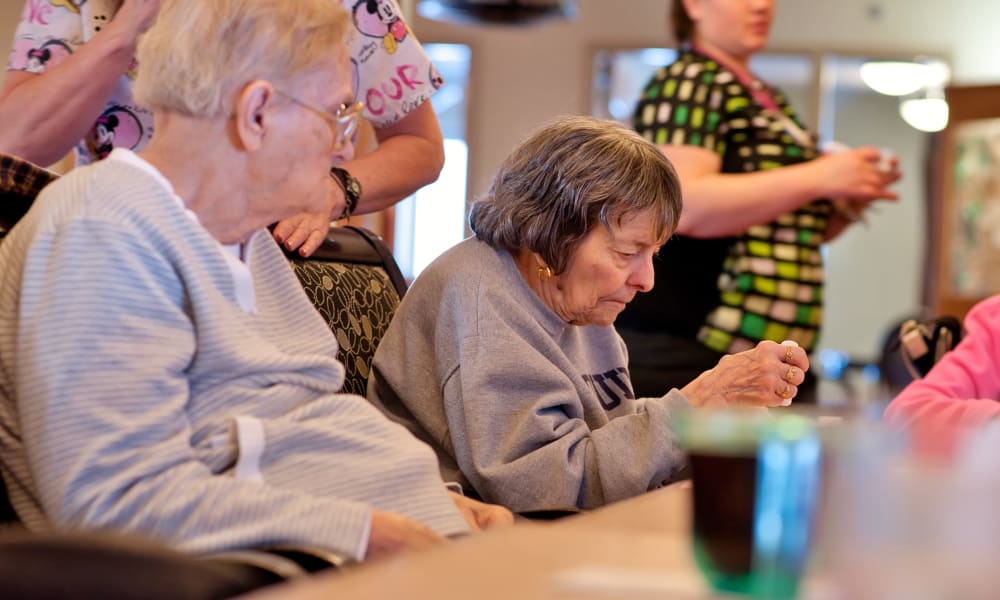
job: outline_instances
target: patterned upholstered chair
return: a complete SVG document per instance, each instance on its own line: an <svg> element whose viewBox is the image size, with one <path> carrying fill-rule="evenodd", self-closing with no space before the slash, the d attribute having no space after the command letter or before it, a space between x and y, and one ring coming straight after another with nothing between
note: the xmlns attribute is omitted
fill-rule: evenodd
<svg viewBox="0 0 1000 600"><path fill-rule="evenodd" d="M363 228L333 226L322 245L309 259L288 252L289 259L307 294L336 336L340 348L338 357L347 369L343 391L364 396L373 355L406 289L406 283L392 255L382 240L373 233Z"/></svg>
<svg viewBox="0 0 1000 600"><path fill-rule="evenodd" d="M31 163L12 156L0 154L0 239L27 212L37 195L43 187L58 177L56 173L49 171Z"/></svg>

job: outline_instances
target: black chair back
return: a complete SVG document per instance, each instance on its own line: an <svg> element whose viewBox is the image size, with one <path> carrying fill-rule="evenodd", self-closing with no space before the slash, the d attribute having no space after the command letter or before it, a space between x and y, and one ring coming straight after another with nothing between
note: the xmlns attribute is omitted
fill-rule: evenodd
<svg viewBox="0 0 1000 600"><path fill-rule="evenodd" d="M128 536L94 532L78 533L31 533L23 531L0 534L0 598L14 600L43 598L57 600L96 598L107 600L220 600L242 595L283 579L265 570L246 563L202 559L167 548L161 543Z"/></svg>
<svg viewBox="0 0 1000 600"><path fill-rule="evenodd" d="M942 315L934 318L908 319L892 326L883 340L882 351L879 361L879 366L881 377L888 387L891 396L895 396L911 382L926 375L937 362L960 342L964 334L963 326L960 320L954 316Z"/></svg>
<svg viewBox="0 0 1000 600"><path fill-rule="evenodd" d="M345 365L346 373L343 391L364 396L367 390L367 381L373 356L406 289L406 283L394 258L381 238L366 229L351 226L341 227L331 227L323 244L312 256L306 259L290 251L287 255L309 298L336 336L339 344L339 359Z"/></svg>
<svg viewBox="0 0 1000 600"><path fill-rule="evenodd" d="M0 530L4 526L20 522L18 517L10 502L6 486L3 480L2 474L0 474Z"/></svg>

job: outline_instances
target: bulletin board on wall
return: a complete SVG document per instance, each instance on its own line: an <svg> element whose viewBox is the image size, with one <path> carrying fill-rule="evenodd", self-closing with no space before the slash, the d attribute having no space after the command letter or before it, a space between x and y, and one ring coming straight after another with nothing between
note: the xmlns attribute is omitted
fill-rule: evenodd
<svg viewBox="0 0 1000 600"><path fill-rule="evenodd" d="M945 90L950 109L949 125L939 136L930 164L929 238L931 242L928 255L927 304L935 314L963 317L970 307L983 298L1000 292L1000 85L951 87Z"/></svg>

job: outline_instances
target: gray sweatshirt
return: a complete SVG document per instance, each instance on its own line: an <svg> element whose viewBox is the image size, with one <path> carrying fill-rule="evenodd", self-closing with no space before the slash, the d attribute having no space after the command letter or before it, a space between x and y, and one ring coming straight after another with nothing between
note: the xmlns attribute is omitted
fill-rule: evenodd
<svg viewBox="0 0 1000 600"><path fill-rule="evenodd" d="M502 504L517 512L566 508L590 508L639 494L668 481L683 464L681 451L669 428L672 413L689 405L682 394L674 389L661 398L634 399L628 375L626 347L613 327L568 325L544 303L522 278L510 254L471 237L449 250L423 272L407 293L376 354L369 382L368 398L436 450L444 478L470 486L485 500Z"/></svg>

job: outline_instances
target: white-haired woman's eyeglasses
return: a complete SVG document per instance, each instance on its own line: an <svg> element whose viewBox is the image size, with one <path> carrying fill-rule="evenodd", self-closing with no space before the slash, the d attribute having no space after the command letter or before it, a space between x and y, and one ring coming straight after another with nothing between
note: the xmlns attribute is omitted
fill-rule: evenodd
<svg viewBox="0 0 1000 600"><path fill-rule="evenodd" d="M281 90L275 90L277 94L310 111L325 120L330 127L333 135L332 150L338 151L345 147L357 131L359 123L365 104L360 100L351 104L342 104L333 115L326 111Z"/></svg>

